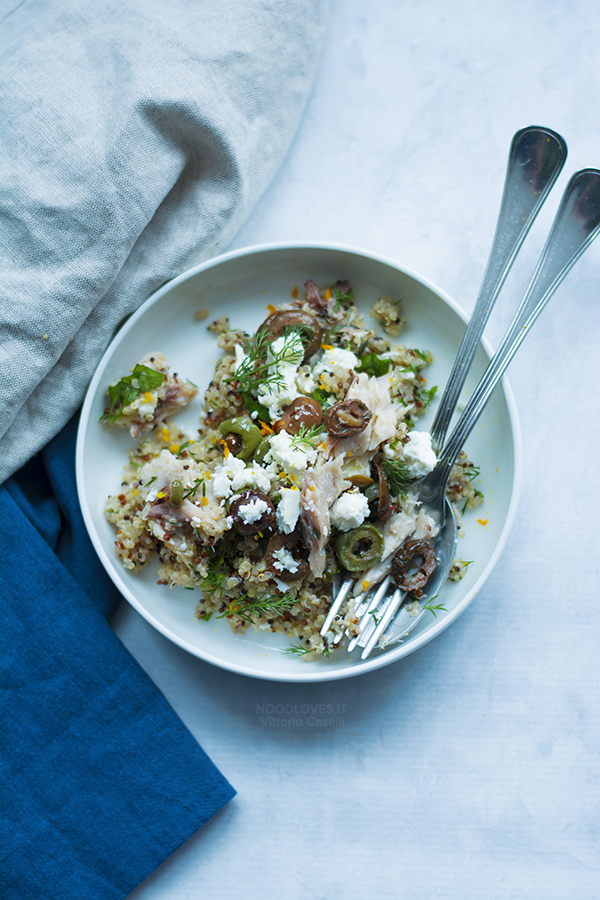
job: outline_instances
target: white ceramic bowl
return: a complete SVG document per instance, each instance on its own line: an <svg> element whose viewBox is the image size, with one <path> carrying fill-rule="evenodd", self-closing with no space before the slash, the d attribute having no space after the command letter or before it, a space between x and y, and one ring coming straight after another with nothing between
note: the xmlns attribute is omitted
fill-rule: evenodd
<svg viewBox="0 0 600 900"><path fill-rule="evenodd" d="M156 566L150 566L137 576L124 570L114 551L114 529L102 515L107 495L117 491L129 447L135 445L128 431L100 425L107 385L122 376L148 351L162 351L173 369L200 386L200 396L174 420L192 433L198 426L203 394L220 353L215 338L206 329L207 322L194 319L197 309L210 309L210 320L227 313L233 326L253 331L268 314L267 305L286 301L295 285L301 289L308 277L321 285L349 278L359 306L367 316L371 304L382 294L401 299L408 324L396 341L433 352L434 361L427 373L428 385L444 386L464 330L465 316L451 298L419 276L380 257L349 248L314 245L275 244L232 252L188 271L158 290L124 325L107 350L90 384L82 411L77 448L77 480L82 512L92 541L109 576L131 605L165 636L194 655L223 668L263 679L306 682L345 678L384 666L409 654L439 634L463 612L486 581L504 546L516 509L520 476L520 435L514 400L505 381L496 391L465 447L482 472L477 484L486 496L483 506L465 515L458 556L474 562L461 582L447 583L438 600L449 610L418 624L404 643L376 653L361 663L358 649L351 656L342 650L310 663L281 651L292 642L282 635L249 632L234 636L225 620L200 621L195 618L196 592L157 586ZM464 391L472 390L487 365L489 350L480 345ZM433 411L417 421L419 430L429 428Z"/></svg>

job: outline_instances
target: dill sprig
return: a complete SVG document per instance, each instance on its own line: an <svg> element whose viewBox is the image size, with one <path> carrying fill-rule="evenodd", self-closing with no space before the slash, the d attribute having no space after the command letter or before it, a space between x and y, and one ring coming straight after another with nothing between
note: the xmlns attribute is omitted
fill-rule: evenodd
<svg viewBox="0 0 600 900"><path fill-rule="evenodd" d="M404 462L398 460L394 460L385 458L382 463L382 468L390 486L391 493L403 499L406 497L410 483L413 480L410 471Z"/></svg>
<svg viewBox="0 0 600 900"><path fill-rule="evenodd" d="M437 599L439 595L437 594L432 597L428 599L422 608L429 610L437 618L437 611L447 611L447 608L441 604L431 605L433 600Z"/></svg>
<svg viewBox="0 0 600 900"><path fill-rule="evenodd" d="M263 614L269 614L273 616L279 615L288 610L295 605L297 601L296 597L289 594L280 597L265 595L257 599L241 598L233 600L229 605L224 612L220 614L217 618L227 618L235 616L251 624L254 620L256 616Z"/></svg>
<svg viewBox="0 0 600 900"><path fill-rule="evenodd" d="M282 649L282 652L288 654L293 655L304 656L314 652L314 648L308 647L304 647L299 644L297 645L291 645L290 647Z"/></svg>
<svg viewBox="0 0 600 900"><path fill-rule="evenodd" d="M225 565L225 558L230 548L229 541L225 540L218 550L213 550L208 562L208 569L207 574L202 581L201 586L202 592L210 595L213 600L222 600L225 591L224 584L227 574L227 568Z"/></svg>
<svg viewBox="0 0 600 900"><path fill-rule="evenodd" d="M199 487L202 486L202 493L204 497L206 493L206 486L204 478L197 478L194 483L182 496L182 500L195 496L196 493Z"/></svg>
<svg viewBox="0 0 600 900"><path fill-rule="evenodd" d="M292 436L291 441L291 446L297 449L302 447L304 445L312 447L312 440L321 434L323 430L323 425L313 425L307 429L305 425L301 425L297 434Z"/></svg>
<svg viewBox="0 0 600 900"><path fill-rule="evenodd" d="M301 329L291 328L286 330L284 344L280 350L273 351L273 337L267 330L259 329L250 340L247 353L233 375L225 379L226 382L237 382L239 392L243 394L250 394L257 393L259 387L267 385L277 387L285 387L285 379L280 367L283 363L295 362L298 356L298 350L294 349L297 344L296 338L301 339Z"/></svg>

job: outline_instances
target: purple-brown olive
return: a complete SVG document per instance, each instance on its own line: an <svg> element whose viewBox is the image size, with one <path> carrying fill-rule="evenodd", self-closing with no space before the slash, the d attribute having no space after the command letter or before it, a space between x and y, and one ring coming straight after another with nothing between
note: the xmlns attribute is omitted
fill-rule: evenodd
<svg viewBox="0 0 600 900"><path fill-rule="evenodd" d="M325 426L332 437L339 438L347 437L364 432L373 415L364 402L354 399L341 401L328 408L324 417Z"/></svg>
<svg viewBox="0 0 600 900"><path fill-rule="evenodd" d="M323 413L322 408L319 402L309 397L303 396L295 400L283 410L283 413L277 424L277 431L283 430L292 435L297 435L303 428L306 432L312 427L317 427L323 422Z"/></svg>
<svg viewBox="0 0 600 900"><path fill-rule="evenodd" d="M309 567L308 562L304 559L300 558L293 552L301 541L301 535L298 531L290 534L283 534L278 532L273 535L269 541L265 558L265 562L271 572L280 580L286 583L293 582L305 578L309 571ZM285 549L294 557L294 561L297 565L296 571L292 572L284 566L275 554L281 549Z"/></svg>
<svg viewBox="0 0 600 900"><path fill-rule="evenodd" d="M234 524L242 535L247 536L254 535L260 533L267 533L275 526L275 509L269 497L263 492L256 490L247 490L232 502L229 509L229 515L233 518ZM267 507L262 513L259 519L252 521L248 521L243 515L243 507L252 507L254 501L263 501Z"/></svg>
<svg viewBox="0 0 600 900"><path fill-rule="evenodd" d="M307 360L320 349L322 337L321 328L315 316L303 310L286 310L273 313L264 321L259 330L273 340L279 337L289 328L297 328L301 334L305 350L303 362Z"/></svg>
<svg viewBox="0 0 600 900"><path fill-rule="evenodd" d="M437 562L434 550L429 544L421 540L408 540L396 553L392 560L391 570L392 576L399 588L404 591L412 591L420 593L436 567ZM411 569L415 570L411 575Z"/></svg>
<svg viewBox="0 0 600 900"><path fill-rule="evenodd" d="M243 445L243 441L241 436L233 433L228 433L224 439L230 452L235 456L237 456Z"/></svg>
<svg viewBox="0 0 600 900"><path fill-rule="evenodd" d="M397 510L397 505L392 502L388 482L381 466L377 463L374 464L378 479L378 495L377 518L383 521L390 517Z"/></svg>

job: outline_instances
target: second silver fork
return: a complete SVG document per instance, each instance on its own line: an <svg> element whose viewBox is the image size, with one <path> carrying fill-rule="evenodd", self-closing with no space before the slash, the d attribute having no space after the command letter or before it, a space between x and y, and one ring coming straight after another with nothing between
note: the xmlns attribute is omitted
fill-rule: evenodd
<svg viewBox="0 0 600 900"><path fill-rule="evenodd" d="M528 232L564 165L567 155L566 143L562 137L550 129L531 126L516 132L511 143L500 210L489 258L474 309L453 366L432 427L432 442L435 448L442 446L453 413L491 311L512 264ZM389 575L374 592L362 592L356 600L362 638L374 629L377 607L389 589ZM348 577L342 585L331 607L321 630L321 635L325 636L348 595L354 587L354 580ZM340 632L332 642L334 647L341 642L345 632ZM351 640L348 650L352 650L358 641L359 637Z"/></svg>

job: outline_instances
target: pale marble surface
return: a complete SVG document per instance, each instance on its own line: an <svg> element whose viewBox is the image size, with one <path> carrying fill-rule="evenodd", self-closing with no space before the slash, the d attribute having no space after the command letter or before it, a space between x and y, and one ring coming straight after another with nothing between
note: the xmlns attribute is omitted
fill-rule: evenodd
<svg viewBox="0 0 600 900"><path fill-rule="evenodd" d="M599 241L564 283L511 367L510 378L520 412L524 443L524 479L519 515L505 552L482 594L449 630L409 658L367 676L333 685L288 685L249 680L212 668L170 644L127 607L117 618L120 635L239 793L234 801L131 895L131 900L191 900L197 898L395 898L587 900L600 896L598 710L600 625L597 540L591 530L600 506L597 471L599 355ZM232 245L236 247L282 239L342 242L389 255L441 285L466 309L471 310L491 242L511 135L526 124L548 125L564 135L571 151L564 174L527 242L486 334L496 344L540 251L562 189L575 169L600 164L599 71L600 22L594 0L495 0L489 3L334 0L321 68L294 145L276 179ZM268 704L333 704L341 722L336 727L287 729L262 725L260 706Z"/></svg>

